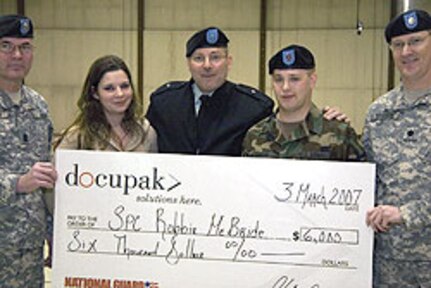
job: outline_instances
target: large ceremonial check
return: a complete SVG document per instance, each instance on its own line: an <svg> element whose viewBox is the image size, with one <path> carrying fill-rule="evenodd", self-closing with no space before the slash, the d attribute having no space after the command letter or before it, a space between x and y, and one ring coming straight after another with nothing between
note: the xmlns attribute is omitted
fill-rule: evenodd
<svg viewBox="0 0 431 288"><path fill-rule="evenodd" d="M375 164L322 161L181 155L60 150L56 153L56 165L59 175L56 185L56 196L54 238L53 287L157 287L161 288L192 287L234 287L297 288L371 287L373 232L365 223L366 210L374 205Z"/></svg>

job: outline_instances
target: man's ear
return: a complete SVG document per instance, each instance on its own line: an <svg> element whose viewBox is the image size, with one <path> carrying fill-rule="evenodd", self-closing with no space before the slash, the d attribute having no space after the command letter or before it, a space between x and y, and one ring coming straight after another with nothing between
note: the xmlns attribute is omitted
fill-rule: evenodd
<svg viewBox="0 0 431 288"><path fill-rule="evenodd" d="M318 78L316 72L312 72L312 74L310 76L311 81L311 85L312 89L314 89L316 85L317 79Z"/></svg>

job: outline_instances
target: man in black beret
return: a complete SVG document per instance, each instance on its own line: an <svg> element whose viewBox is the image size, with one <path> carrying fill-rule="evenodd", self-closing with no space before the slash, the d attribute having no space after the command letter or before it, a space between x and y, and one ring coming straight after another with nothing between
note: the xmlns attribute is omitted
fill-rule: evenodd
<svg viewBox="0 0 431 288"><path fill-rule="evenodd" d="M6 15L0 17L0 164L0 287L44 287L43 266L44 268L43 251L44 240L47 234L47 209L44 199L43 188L53 188L56 178L56 173L53 166L50 162L50 146L52 130L52 125L45 100L35 91L22 83L24 79L31 69L33 57L33 27L32 22L29 18L18 15Z"/></svg>
<svg viewBox="0 0 431 288"><path fill-rule="evenodd" d="M363 140L368 159L377 164L377 179L376 206L368 211L366 222L375 230L374 269L374 287L431 287L431 142L431 17L426 11L414 9L404 12L390 21L385 30L385 38L389 45L395 64L401 74L401 85L378 98L369 108L365 123Z"/></svg>
<svg viewBox="0 0 431 288"><path fill-rule="evenodd" d="M256 89L245 85L233 83L227 80L228 72L232 64L232 58L228 50L229 39L218 27L210 27L194 33L186 44L186 54L188 66L192 79L188 81L166 83L151 94L147 117L157 132L159 152L166 153L227 155L240 155L243 137L248 128L271 113L273 108L273 101L267 96Z"/></svg>
<svg viewBox="0 0 431 288"><path fill-rule="evenodd" d="M159 152L166 153L201 154L240 156L243 138L246 132L251 126L272 113L273 107L273 101L267 96L255 88L240 84L233 83L227 80L229 70L232 64L232 57L227 49L229 40L223 31L216 27L209 27L193 34L186 44L186 55L188 66L192 79L188 81L170 82L157 89L151 96L147 116L158 135ZM336 117L341 114L336 111L330 109L330 117Z"/></svg>
<svg viewBox="0 0 431 288"><path fill-rule="evenodd" d="M307 48L299 45L290 45L276 53L269 61L269 72L273 89L278 105L277 112L252 127L247 133L243 145L243 155L263 157L330 160L347 161L360 161L365 160L365 154L359 139L353 128L344 122L324 119L322 111L312 102L312 93L317 81L314 56Z"/></svg>

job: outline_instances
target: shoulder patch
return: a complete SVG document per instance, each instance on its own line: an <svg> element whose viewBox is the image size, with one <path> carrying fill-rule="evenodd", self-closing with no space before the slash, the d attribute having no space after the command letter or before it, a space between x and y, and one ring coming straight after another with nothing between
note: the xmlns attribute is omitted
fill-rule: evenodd
<svg viewBox="0 0 431 288"><path fill-rule="evenodd" d="M161 94L167 91L169 91L179 89L183 87L189 83L190 82L180 81L173 81L164 84L158 88L152 93L155 94Z"/></svg>

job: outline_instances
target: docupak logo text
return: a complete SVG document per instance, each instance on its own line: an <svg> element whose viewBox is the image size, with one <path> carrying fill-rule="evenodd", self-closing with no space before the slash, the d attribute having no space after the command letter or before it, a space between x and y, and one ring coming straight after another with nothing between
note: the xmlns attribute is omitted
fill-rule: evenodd
<svg viewBox="0 0 431 288"><path fill-rule="evenodd" d="M166 174L166 176L161 175L157 167L153 167L151 171L148 175L137 175L130 173L125 174L119 173L111 173L93 172L85 170L83 171L81 167L76 163L74 163L72 171L66 173L64 180L68 186L75 186L88 189L96 187L101 188L121 189L124 195L128 195L130 190L136 189L143 190L170 191L181 185L181 182L177 180L172 174Z"/></svg>

